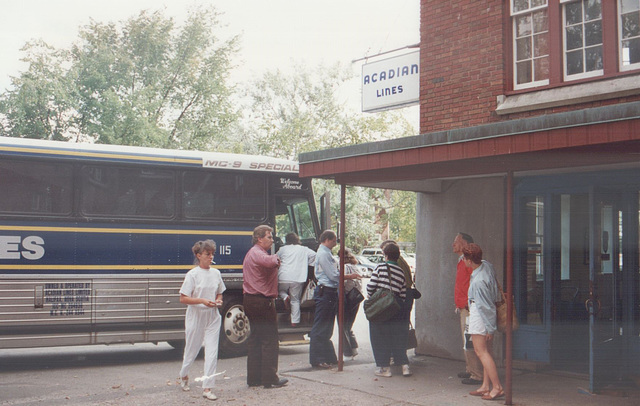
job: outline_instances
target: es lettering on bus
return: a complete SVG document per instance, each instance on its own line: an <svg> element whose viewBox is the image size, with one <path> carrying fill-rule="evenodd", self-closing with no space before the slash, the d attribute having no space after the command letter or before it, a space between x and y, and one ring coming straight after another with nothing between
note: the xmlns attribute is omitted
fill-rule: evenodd
<svg viewBox="0 0 640 406"><path fill-rule="evenodd" d="M44 245L44 240L38 236L28 236L23 238L20 236L0 236L0 259L19 259L23 258L29 260L37 260L43 257L45 252Z"/></svg>

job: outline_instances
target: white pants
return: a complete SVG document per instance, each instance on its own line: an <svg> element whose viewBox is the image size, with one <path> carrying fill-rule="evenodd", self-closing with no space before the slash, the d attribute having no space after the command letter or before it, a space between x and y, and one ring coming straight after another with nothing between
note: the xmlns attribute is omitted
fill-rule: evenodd
<svg viewBox="0 0 640 406"><path fill-rule="evenodd" d="M278 286L279 292L280 297L284 300L288 296L290 297L291 313L291 323L300 323L300 300L304 284L304 282L280 282Z"/></svg>
<svg viewBox="0 0 640 406"><path fill-rule="evenodd" d="M189 369L195 360L204 342L205 350L205 357L203 389L214 387L218 356L219 337L221 325L221 317L217 308L205 308L190 305L187 309L185 320L185 344L182 368L180 372L180 378L188 376Z"/></svg>

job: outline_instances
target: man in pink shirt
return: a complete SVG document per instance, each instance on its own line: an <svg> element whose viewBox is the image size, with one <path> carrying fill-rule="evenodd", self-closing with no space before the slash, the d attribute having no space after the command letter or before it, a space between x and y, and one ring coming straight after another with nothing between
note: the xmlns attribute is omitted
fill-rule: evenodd
<svg viewBox="0 0 640 406"><path fill-rule="evenodd" d="M280 262L277 255L270 255L269 251L273 244L272 228L266 225L260 225L254 229L252 241L254 245L246 254L243 264L243 289L244 293L243 302L245 313L249 320L251 330L247 345L248 349L247 364L247 385L252 386L258 386L262 385L266 388L278 388L284 386L289 380L277 376L279 345L277 314L275 306L275 300L278 294L278 269Z"/></svg>
<svg viewBox="0 0 640 406"><path fill-rule="evenodd" d="M460 321L463 343L465 342L465 326L468 315L469 317L468 300L468 291L472 269L466 266L462 259L463 257L462 251L468 244L473 243L473 239L470 235L463 233L458 233L455 238L452 246L453 252L459 256L457 264L456 279L454 293L454 300L456 308L456 312L460 317ZM465 348L464 352L466 361L466 371L458 373L458 377L462 379L462 384L477 385L481 384L483 379L483 369L480 361L472 348L468 349Z"/></svg>

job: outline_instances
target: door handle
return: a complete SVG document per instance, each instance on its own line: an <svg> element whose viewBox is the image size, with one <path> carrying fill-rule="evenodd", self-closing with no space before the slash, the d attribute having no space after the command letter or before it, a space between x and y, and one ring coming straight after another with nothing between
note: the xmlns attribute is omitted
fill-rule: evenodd
<svg viewBox="0 0 640 406"><path fill-rule="evenodd" d="M600 300L596 299L595 300L590 298L585 301L585 307L588 312L591 312L591 307L593 307L593 304L596 303L597 305L597 307L595 311L593 311L594 316L595 315L600 312L601 308L601 304Z"/></svg>

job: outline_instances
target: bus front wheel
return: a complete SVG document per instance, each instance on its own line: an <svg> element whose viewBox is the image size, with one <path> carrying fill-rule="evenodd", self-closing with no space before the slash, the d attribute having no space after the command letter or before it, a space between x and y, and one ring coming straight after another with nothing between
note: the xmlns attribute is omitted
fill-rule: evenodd
<svg viewBox="0 0 640 406"><path fill-rule="evenodd" d="M244 311L242 300L242 296L236 295L229 298L225 298L225 303L221 313L222 319L222 323L220 335L220 343L219 348L221 357L232 357L246 355L247 351L247 342L250 332L250 328L249 321Z"/></svg>

